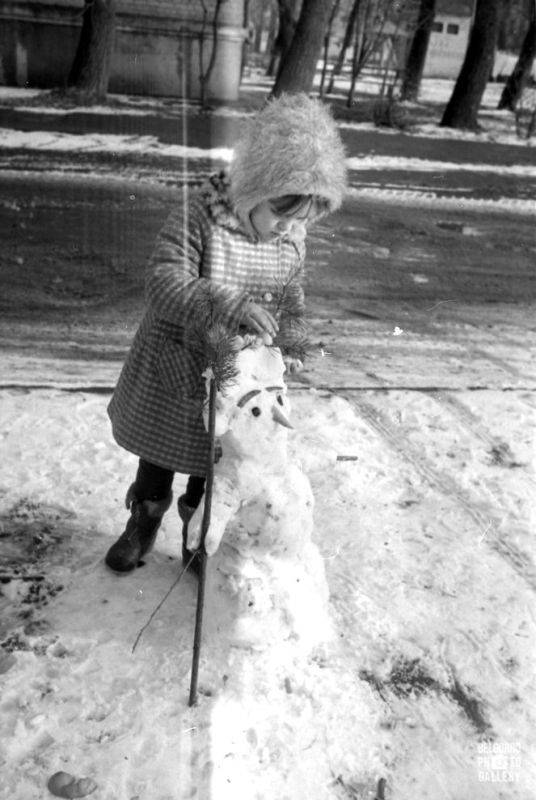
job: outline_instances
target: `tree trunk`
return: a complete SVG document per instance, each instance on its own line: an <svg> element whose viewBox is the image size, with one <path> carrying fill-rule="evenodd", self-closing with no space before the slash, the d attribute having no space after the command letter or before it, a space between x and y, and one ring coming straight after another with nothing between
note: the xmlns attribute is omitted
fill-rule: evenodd
<svg viewBox="0 0 536 800"><path fill-rule="evenodd" d="M303 0L302 8L293 39L289 49L282 60L277 80L273 90L273 96L278 96L284 92L288 93L304 91L309 92L312 87L330 11L330 4L323 0Z"/></svg>
<svg viewBox="0 0 536 800"><path fill-rule="evenodd" d="M346 107L351 108L353 104L355 91L357 80L362 64L362 58L366 37L366 21L370 5L370 0L367 0L367 4L364 16L359 21L361 6L361 1L358 5L358 14L354 30L354 38L352 54L351 69L351 80L346 102Z"/></svg>
<svg viewBox="0 0 536 800"><path fill-rule="evenodd" d="M343 41L335 64L332 71L327 91L328 94L333 91L335 78L341 73L344 63L347 51L352 41L355 26L359 11L361 0L354 0L346 25Z"/></svg>
<svg viewBox="0 0 536 800"><path fill-rule="evenodd" d="M68 79L67 85L78 93L88 104L106 100L115 34L116 0L85 0L82 26L77 49Z"/></svg>
<svg viewBox="0 0 536 800"><path fill-rule="evenodd" d="M351 82L347 97L346 105L350 108L354 102L354 95L358 77L369 58L381 41L390 10L390 3L386 2L382 4L371 0L367 0L363 12L360 7L356 26L351 71Z"/></svg>
<svg viewBox="0 0 536 800"><path fill-rule="evenodd" d="M492 70L498 31L499 15L499 0L477 0L473 25L465 58L451 97L447 105L440 124L446 127L472 129L478 129L478 112L483 95Z"/></svg>
<svg viewBox="0 0 536 800"><path fill-rule="evenodd" d="M273 44L272 52L269 67L267 73L270 77L277 74L279 67L276 65L281 65L290 46L295 32L297 21L297 17L296 8L297 4L296 0L278 0L278 32Z"/></svg>
<svg viewBox="0 0 536 800"><path fill-rule="evenodd" d="M320 97L323 97L324 93L324 87L327 74L328 59L331 40L331 35L334 22L338 12L341 0L332 0L332 6L329 17L327 29L324 37L323 48L324 51L323 56L323 64L320 84L319 93Z"/></svg>
<svg viewBox="0 0 536 800"><path fill-rule="evenodd" d="M529 27L523 42L518 60L514 68L505 85L498 105L498 109L507 109L514 111L531 74L532 68L536 54L536 0L532 0L530 7Z"/></svg>
<svg viewBox="0 0 536 800"><path fill-rule="evenodd" d="M530 6L535 0L508 0L508 2L504 3L500 22L497 46L499 51L514 52L520 52L526 31L526 19L530 12Z"/></svg>
<svg viewBox="0 0 536 800"><path fill-rule="evenodd" d="M412 41L407 59L401 91L401 100L417 100L421 82L435 14L436 0L420 0L416 29Z"/></svg>

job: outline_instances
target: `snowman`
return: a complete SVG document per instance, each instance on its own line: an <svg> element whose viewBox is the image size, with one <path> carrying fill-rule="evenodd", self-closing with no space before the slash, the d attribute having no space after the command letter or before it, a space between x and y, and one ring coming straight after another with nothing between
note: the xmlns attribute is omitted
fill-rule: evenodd
<svg viewBox="0 0 536 800"><path fill-rule="evenodd" d="M254 337L248 337L236 358L237 378L217 395L215 433L221 445L222 456L215 465L210 524L204 543L209 560L206 603L207 635L212 642L223 636L232 646L262 651L277 645L287 644L307 655L331 637L328 609L328 591L322 558L311 539L313 528L313 497L310 484L299 463L289 458L287 437L290 428L290 407L284 380L285 364L280 350ZM200 546L202 511L200 506L189 523L188 549L194 550Z"/></svg>

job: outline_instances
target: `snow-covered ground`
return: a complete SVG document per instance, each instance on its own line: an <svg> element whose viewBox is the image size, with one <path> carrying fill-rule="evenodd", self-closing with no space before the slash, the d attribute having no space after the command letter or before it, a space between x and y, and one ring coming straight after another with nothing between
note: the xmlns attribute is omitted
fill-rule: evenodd
<svg viewBox="0 0 536 800"><path fill-rule="evenodd" d="M531 798L536 784L534 753L534 570L529 564L534 506L533 396L504 398L502 392L458 395L449 403L439 397L403 393L336 396L296 389L291 393L297 430L291 442L312 482L316 500L315 537L325 561L338 640L317 661L279 666L273 653L273 682L258 683L255 674L243 676L246 698L241 717L226 718L226 683L233 664L227 653L214 653L207 642L201 661L199 707L187 708L196 591L193 578L186 577L170 596L132 653L136 636L179 573L179 520L171 508L155 551L135 574L120 579L107 571L101 558L126 519L121 499L135 469L135 459L112 444L105 412L106 397L50 391L2 392L2 536L7 549L2 605L9 634L2 661L1 737L4 761L2 798L20 800L45 797L45 779L58 770L95 779L99 787L95 797L104 799L253 798L372 798L382 776L391 798ZM467 434L470 417L478 417L480 437ZM256 776L249 785L241 784L240 775Z"/></svg>
<svg viewBox="0 0 536 800"><path fill-rule="evenodd" d="M206 149L190 146L162 144L156 137L148 136L101 134L66 134L59 132L10 130L3 128L0 132L0 146L9 149L25 149L33 151L45 151L105 153L110 152L118 153L156 155L173 157L178 159L187 158L197 159L202 158L218 161L229 162L232 156L232 148L216 148Z"/></svg>
<svg viewBox="0 0 536 800"><path fill-rule="evenodd" d="M232 158L232 147L201 148L192 146L163 144L155 136L146 136L107 134L71 134L59 132L37 131L21 131L3 128L0 132L0 148L21 150L95 153L140 154L181 159L206 159L216 162L229 163ZM536 164L493 164L451 163L447 161L433 161L426 159L363 154L365 155L347 157L348 170L372 170L397 169L407 171L445 171L488 172L501 175L536 177ZM364 123L358 127L364 130L374 130L371 125ZM386 135L380 131L377 135Z"/></svg>
<svg viewBox="0 0 536 800"><path fill-rule="evenodd" d="M425 80L422 86L420 102L404 104L407 123L403 135L397 128L377 127L371 122L342 119L339 127L347 137L362 136L365 149L349 152L348 165L352 190L359 197L384 197L402 202L438 203L443 207L500 208L528 214L534 213L533 184L536 174L533 152L535 140L518 137L513 114L495 109L503 84L489 83L485 93L480 114L481 129L477 132L442 128L435 122L422 110L433 101L439 110L452 93L453 82L446 80ZM0 86L0 104L25 117L36 117L31 130L8 127L0 127L0 148L4 170L14 164L18 170L31 168L31 157L39 155L39 169L50 173L115 175L151 183L176 183L228 164L232 157L232 147L225 143L212 144L209 137L202 147L193 133L190 143L175 143L170 135L175 119L177 126L198 113L197 106L178 100L113 95L109 106L59 107L50 102L45 91ZM211 112L214 123L220 119L223 142L232 142L236 126L252 112L246 103L232 108L222 107ZM62 130L62 120L76 119L76 125L83 129L84 121L106 116L112 120L119 115L127 133L73 132ZM494 189L492 198L481 188L477 196L459 198L455 185L465 185L473 175L481 177L479 186L484 187L487 174L497 187L500 177L508 182L503 193ZM128 122L146 116L172 122L165 135L130 132ZM494 159L486 158L480 164L478 150L470 150L474 157L455 160L465 142L468 147L485 144L504 146L505 150ZM439 143L435 153L428 157L417 150L410 156L404 153L407 138ZM254 73L246 81L246 92L267 92L269 80ZM410 176L418 176L422 185L427 174L446 177L444 184L412 186ZM377 82L363 81L358 86L364 97L378 90ZM527 185L517 198L511 187L517 179ZM345 87L343 79L335 86L341 97ZM442 142L450 158L438 154ZM377 150L369 144L371 135L377 138ZM39 116L47 121L43 129L39 129ZM381 182L376 182L370 175L377 172ZM406 185L401 185L399 174L405 175ZM232 128L225 134L225 118ZM59 122L54 130L54 118ZM395 176L389 185L389 175ZM21 127L28 128L28 120Z"/></svg>
<svg viewBox="0 0 536 800"><path fill-rule="evenodd" d="M0 128L0 147L9 158L10 151L31 155L40 153L52 159L57 155L71 157L69 162L58 165L53 163L47 171L49 175L83 171L87 174L88 170L77 162L77 155L150 158L153 165L143 171L143 162L132 169L122 167L123 178L135 178L144 182L165 183L190 179L195 172L201 174L226 166L232 160L232 148L226 147L201 148L195 146L163 143L156 136L124 134L72 134L59 131L24 131ZM477 175L534 181L536 177L536 163L467 163L403 156L390 156L366 153L347 157L347 164L350 174L351 191L359 197L397 197L402 201L433 203L455 208L465 204L473 208L497 208L531 214L536 212L534 200L509 196L466 198L444 196L445 188L427 190L414 188L409 184L393 187L362 181L362 174L376 172L383 177L393 172L407 175L433 173L441 175L466 176ZM502 136L488 133L484 140L516 146L524 150L531 144L510 136ZM414 135L436 138L445 138L442 128L421 125ZM369 132L375 130L369 123L344 124L340 126ZM109 165L99 165L89 171L100 171L103 176L114 174ZM476 141L476 135L465 132L467 141ZM375 131L376 136L388 136L393 132Z"/></svg>
<svg viewBox="0 0 536 800"><path fill-rule="evenodd" d="M530 800L536 796L534 648L536 571L533 561L536 408L528 355L519 363L519 330L503 328L496 369L516 366L503 388L470 391L462 380L455 390L385 391L379 376L386 363L362 361L369 388L351 388L350 361L333 348L319 373L313 366L308 380L340 387L335 393L292 384L293 423L291 450L302 462L315 494L315 538L326 566L336 640L307 662L284 659L276 648L260 671L233 673L232 653L202 644L199 706L187 708L197 584L190 575L180 581L131 652L138 634L180 573L180 529L175 506L169 510L154 551L134 574L120 579L105 569L102 556L125 524L124 496L137 462L113 443L106 414L107 394L75 391L6 389L0 390L0 545L4 551L0 577L0 763L2 800L43 800L49 776L60 770L96 780L95 800L385 800ZM150 138L2 131L4 147L83 152L92 148L154 155L174 147ZM27 357L22 371L25 384L32 369L37 382L74 385L110 386L119 365L113 362L80 363ZM403 361L391 368L411 383L409 353L419 348L419 338L392 326L383 339L407 342ZM466 171L532 178L535 167L511 164L473 165ZM426 170L426 160L403 156L387 165L409 172ZM438 200L406 187L406 201L412 211ZM386 168L385 156L367 156L367 171ZM443 366L455 376L461 368L452 349ZM238 679L243 688L241 706L230 692ZM499 124L483 141L498 141L504 128ZM498 213L512 207L512 197L496 204ZM165 155L201 157L192 149ZM362 350L373 354L376 332ZM61 366L76 371L61 380ZM434 168L460 169L446 161ZM174 490L178 497L183 485L179 475ZM522 214L535 209L523 200ZM31 93L20 92L21 107ZM228 158L208 151L208 159ZM0 88L1 98L15 93Z"/></svg>

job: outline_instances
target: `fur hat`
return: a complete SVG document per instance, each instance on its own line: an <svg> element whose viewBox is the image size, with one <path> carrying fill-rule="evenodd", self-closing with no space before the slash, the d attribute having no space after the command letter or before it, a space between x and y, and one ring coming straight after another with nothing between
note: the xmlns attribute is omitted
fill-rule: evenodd
<svg viewBox="0 0 536 800"><path fill-rule="evenodd" d="M256 205L265 200L289 194L311 194L324 199L328 212L340 207L346 186L345 152L334 120L326 106L319 101L311 99L304 93L283 95L271 101L247 123L246 128L236 145L230 169L230 190L233 207L238 216L245 220Z"/></svg>

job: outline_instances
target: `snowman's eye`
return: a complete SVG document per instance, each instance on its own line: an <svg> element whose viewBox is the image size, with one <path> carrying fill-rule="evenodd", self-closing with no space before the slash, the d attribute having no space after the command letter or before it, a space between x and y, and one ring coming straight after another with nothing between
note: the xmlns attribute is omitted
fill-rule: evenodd
<svg viewBox="0 0 536 800"><path fill-rule="evenodd" d="M251 413L256 417L258 417L261 413L261 409L258 407L256 406L251 409Z"/></svg>
<svg viewBox="0 0 536 800"><path fill-rule="evenodd" d="M279 396L278 394L277 399L278 404L282 406L283 404L283 400L280 394Z"/></svg>

